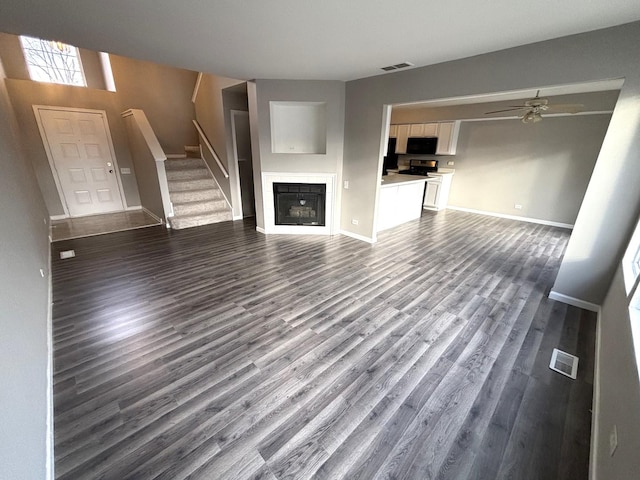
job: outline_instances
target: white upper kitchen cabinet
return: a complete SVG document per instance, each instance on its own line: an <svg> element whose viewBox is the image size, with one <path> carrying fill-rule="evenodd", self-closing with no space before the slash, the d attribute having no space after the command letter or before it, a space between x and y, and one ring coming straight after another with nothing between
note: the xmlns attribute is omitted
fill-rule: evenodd
<svg viewBox="0 0 640 480"><path fill-rule="evenodd" d="M438 123L429 123L427 124L411 124L410 126L409 137L436 137L438 134Z"/></svg>
<svg viewBox="0 0 640 480"><path fill-rule="evenodd" d="M438 139L436 153L438 155L455 155L456 153L457 144L460 126L461 121L456 121L454 122L442 122L438 124Z"/></svg>
<svg viewBox="0 0 640 480"><path fill-rule="evenodd" d="M409 136L410 126L409 124L403 124L397 126L397 135L396 148L395 153L400 154L405 154L407 146L407 140Z"/></svg>

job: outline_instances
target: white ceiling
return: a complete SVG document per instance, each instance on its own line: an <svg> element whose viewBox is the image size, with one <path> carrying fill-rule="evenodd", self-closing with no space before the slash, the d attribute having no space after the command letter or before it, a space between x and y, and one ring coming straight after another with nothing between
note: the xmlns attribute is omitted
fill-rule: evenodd
<svg viewBox="0 0 640 480"><path fill-rule="evenodd" d="M406 61L422 66L639 20L640 8L637 0L460 0L456 1L412 0L167 0L0 0L0 31L63 41L82 47L240 79L254 78L347 80L382 74L381 67Z"/></svg>

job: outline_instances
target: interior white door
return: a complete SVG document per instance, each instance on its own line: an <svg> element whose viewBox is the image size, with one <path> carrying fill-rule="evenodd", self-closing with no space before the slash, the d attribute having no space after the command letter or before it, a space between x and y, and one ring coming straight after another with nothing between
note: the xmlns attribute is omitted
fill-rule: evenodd
<svg viewBox="0 0 640 480"><path fill-rule="evenodd" d="M123 210L123 204L116 174L116 166L110 146L110 141L107 131L108 125L103 112L92 112L46 109L37 109L40 116L43 138L49 152L59 183L70 217L105 213Z"/></svg>

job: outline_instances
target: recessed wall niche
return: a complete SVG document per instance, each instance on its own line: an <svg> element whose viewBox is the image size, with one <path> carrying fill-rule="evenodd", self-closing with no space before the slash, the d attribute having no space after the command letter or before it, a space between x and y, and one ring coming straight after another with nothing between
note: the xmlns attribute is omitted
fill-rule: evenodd
<svg viewBox="0 0 640 480"><path fill-rule="evenodd" d="M326 122L326 102L319 102L271 101L270 108L272 153L313 154L326 154L327 127Z"/></svg>

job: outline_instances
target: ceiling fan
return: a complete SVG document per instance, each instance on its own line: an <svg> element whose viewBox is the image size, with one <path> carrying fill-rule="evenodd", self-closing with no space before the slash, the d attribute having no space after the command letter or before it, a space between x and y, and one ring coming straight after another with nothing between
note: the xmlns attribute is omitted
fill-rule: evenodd
<svg viewBox="0 0 640 480"><path fill-rule="evenodd" d="M520 118L523 123L535 123L542 120L542 112L551 113L569 113L574 114L584 110L584 105L580 104L565 104L549 105L548 99L539 96L540 92L538 89L535 97L524 102L524 105L513 105L506 109L487 112L484 114L491 114L508 112L523 111Z"/></svg>

